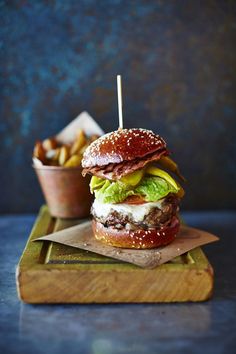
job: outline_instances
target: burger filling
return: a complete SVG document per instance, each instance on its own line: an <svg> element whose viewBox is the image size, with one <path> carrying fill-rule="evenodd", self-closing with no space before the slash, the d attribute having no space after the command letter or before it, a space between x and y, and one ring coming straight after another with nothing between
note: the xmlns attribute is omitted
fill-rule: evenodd
<svg viewBox="0 0 236 354"><path fill-rule="evenodd" d="M107 227L111 226L117 229L124 229L133 230L142 228L142 229L146 230L150 228L156 228L158 229L166 226L172 218L177 213L179 200L176 196L170 194L169 196L157 202L153 202L140 204L136 205L130 205L125 203L115 204L105 204L95 200L92 207L91 212L94 218L105 226Z"/></svg>
<svg viewBox="0 0 236 354"><path fill-rule="evenodd" d="M90 183L91 192L95 194L95 200L92 207L91 212L95 219L106 227L112 227L119 229L135 230L141 228L145 230L152 228L159 229L168 225L178 210L179 199L183 196L184 192L180 184L175 181L169 173L153 165L149 165L144 168L123 176L118 180L113 181L93 176Z"/></svg>

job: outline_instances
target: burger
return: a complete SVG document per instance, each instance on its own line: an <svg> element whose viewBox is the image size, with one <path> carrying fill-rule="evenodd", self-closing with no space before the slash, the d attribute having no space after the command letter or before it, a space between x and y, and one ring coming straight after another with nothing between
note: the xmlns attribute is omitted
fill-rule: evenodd
<svg viewBox="0 0 236 354"><path fill-rule="evenodd" d="M184 190L173 175L184 181L184 177L180 173L177 165L170 157L164 139L149 130L135 128L131 129L121 129L104 135L96 140L85 150L82 161L83 175L91 174L90 189L95 196L91 211L93 217L92 224L94 235L96 239L116 247L142 249L153 248L169 244L174 240L178 232L180 225L178 217L179 203L184 194Z"/></svg>

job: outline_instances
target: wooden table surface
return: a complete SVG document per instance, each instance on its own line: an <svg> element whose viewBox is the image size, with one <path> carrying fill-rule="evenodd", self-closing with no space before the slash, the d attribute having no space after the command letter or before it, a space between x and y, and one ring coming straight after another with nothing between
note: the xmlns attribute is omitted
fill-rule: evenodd
<svg viewBox="0 0 236 354"><path fill-rule="evenodd" d="M204 303L164 304L66 305L27 305L20 302L17 297L15 285L15 268L24 247L35 218L34 215L0 216L0 235L1 239L0 258L0 353L58 353L109 354L132 353L136 354L147 353L208 353L233 353L236 346L236 241L236 212L216 211L218 212L184 212L183 217L190 226L201 228L216 234L221 238L220 242L203 247L215 270L215 288L213 300Z"/></svg>

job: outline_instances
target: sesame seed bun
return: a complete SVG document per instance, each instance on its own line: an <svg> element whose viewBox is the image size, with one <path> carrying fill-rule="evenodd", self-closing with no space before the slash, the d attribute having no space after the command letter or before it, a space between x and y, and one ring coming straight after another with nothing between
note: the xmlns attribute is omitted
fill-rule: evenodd
<svg viewBox="0 0 236 354"><path fill-rule="evenodd" d="M132 128L134 129L121 129L107 134L94 141L85 151L83 156L82 165L83 168L90 168L96 166L105 166L112 163L118 164L124 161L128 161L145 157L158 151L166 151L166 143L160 136L153 133L152 131L144 129Z"/></svg>
<svg viewBox="0 0 236 354"><path fill-rule="evenodd" d="M145 249L155 248L166 245L172 242L175 238L179 230L180 223L177 217L173 216L169 223L166 227L159 229L150 229L146 230L142 229L133 230L119 229L119 230L112 227L106 227L102 224L93 219L92 224L93 231L96 239L112 246L124 248Z"/></svg>

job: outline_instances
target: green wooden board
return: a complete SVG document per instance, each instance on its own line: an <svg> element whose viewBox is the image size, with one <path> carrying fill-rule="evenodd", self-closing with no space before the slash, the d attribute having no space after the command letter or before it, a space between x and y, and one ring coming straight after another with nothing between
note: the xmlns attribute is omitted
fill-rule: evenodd
<svg viewBox="0 0 236 354"><path fill-rule="evenodd" d="M201 248L197 248L162 265L152 270L142 269L133 265L87 251L50 242L31 242L35 239L52 232L61 230L79 223L85 220L56 219L51 217L47 207L43 206L36 221L17 268L17 284L19 296L23 301L31 303L86 302L146 302L197 301L206 300L212 294L213 280L213 271Z"/></svg>

